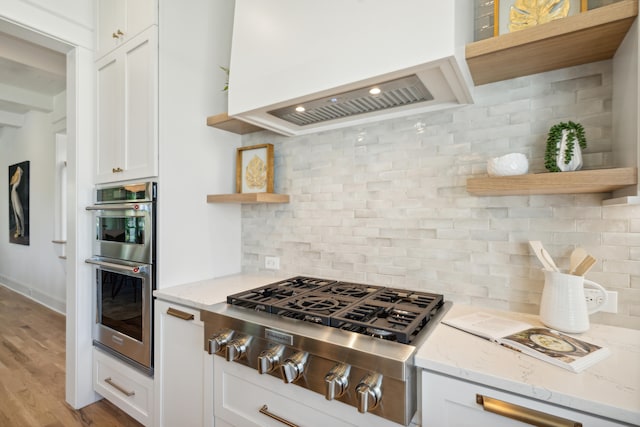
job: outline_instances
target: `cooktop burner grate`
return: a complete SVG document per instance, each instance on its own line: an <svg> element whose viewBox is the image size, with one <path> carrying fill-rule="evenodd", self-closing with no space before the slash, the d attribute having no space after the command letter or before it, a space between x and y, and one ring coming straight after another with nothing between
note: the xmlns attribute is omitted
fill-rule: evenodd
<svg viewBox="0 0 640 427"><path fill-rule="evenodd" d="M227 297L227 303L259 311L263 311L283 317L296 319L328 326L407 344L420 332L443 303L443 295L384 287L298 276Z"/></svg>
<svg viewBox="0 0 640 427"><path fill-rule="evenodd" d="M321 288L320 292L326 293L332 295L337 295L346 296L359 299L373 294L384 288L377 286L346 282L337 282L331 285Z"/></svg>
<svg viewBox="0 0 640 427"><path fill-rule="evenodd" d="M232 295L227 297L227 303L234 305L253 309L257 311L265 311L271 313L273 304L285 299L298 296L304 293L336 282L332 280L318 279L300 276L284 280L247 291Z"/></svg>
<svg viewBox="0 0 640 427"><path fill-rule="evenodd" d="M328 287L324 287L289 298L275 303L272 307L271 313L286 317L309 321L329 326L331 326L331 316L362 299L339 293L335 294L329 291L334 285Z"/></svg>

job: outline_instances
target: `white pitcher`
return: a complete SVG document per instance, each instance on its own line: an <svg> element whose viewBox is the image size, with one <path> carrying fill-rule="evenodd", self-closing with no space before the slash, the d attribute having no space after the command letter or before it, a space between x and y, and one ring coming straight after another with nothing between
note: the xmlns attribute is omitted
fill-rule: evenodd
<svg viewBox="0 0 640 427"><path fill-rule="evenodd" d="M540 321L548 327L560 331L570 333L581 333L589 330L589 315L598 311L607 303L607 293L604 287L581 276L574 275L545 270L545 282L540 307ZM589 311L587 307L584 290L585 286L599 290L602 295L602 302Z"/></svg>

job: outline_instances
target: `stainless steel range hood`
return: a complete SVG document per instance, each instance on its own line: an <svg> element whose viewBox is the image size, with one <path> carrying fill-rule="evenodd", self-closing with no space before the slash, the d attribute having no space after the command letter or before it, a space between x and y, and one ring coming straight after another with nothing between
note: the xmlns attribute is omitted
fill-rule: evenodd
<svg viewBox="0 0 640 427"><path fill-rule="evenodd" d="M229 115L239 119L285 135L306 134L472 103L471 81L464 57L464 47L471 39L473 6L466 0L404 0L397 2L385 0L324 0L320 2L308 0L236 0L233 38L230 64Z"/></svg>

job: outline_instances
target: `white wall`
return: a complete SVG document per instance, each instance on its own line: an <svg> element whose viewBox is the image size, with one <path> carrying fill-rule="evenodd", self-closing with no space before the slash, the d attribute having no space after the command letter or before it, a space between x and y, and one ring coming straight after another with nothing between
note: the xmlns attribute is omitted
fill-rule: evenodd
<svg viewBox="0 0 640 427"><path fill-rule="evenodd" d="M24 28L24 32L12 33L17 36L38 43L43 42L34 32L47 36L50 40L45 41L44 46L54 49L59 46L60 41L87 48L93 49L94 7L94 2L85 0L2 0L2 5L0 9L0 18ZM1 21L0 29L4 29Z"/></svg>
<svg viewBox="0 0 640 427"><path fill-rule="evenodd" d="M55 237L55 219L53 213L55 205L55 132L52 120L53 113L49 114L34 111L26 114L25 125L21 128L7 128L0 138L0 171L5 171L0 176L0 212L4 213L0 218L0 282L17 291L59 312L65 313L66 283L65 260L58 258L59 248L51 242ZM30 199L29 204L30 246L10 243L8 229L9 197L8 166L30 160Z"/></svg>
<svg viewBox="0 0 640 427"><path fill-rule="evenodd" d="M240 272L240 207L236 205L215 205L206 203L206 194L235 192L235 152L241 141L240 136L206 126L206 117L226 111L226 93L222 91L226 77L219 65L228 66L234 1L224 0L206 0L183 2L161 0L159 15L159 140L158 231L157 261L158 267L158 287L162 288L228 274Z"/></svg>
<svg viewBox="0 0 640 427"><path fill-rule="evenodd" d="M611 60L476 87L476 105L302 137L285 138L266 131L243 137L243 145L274 143L276 192L291 194L290 204L243 206L242 242L244 271L264 270L264 256L279 256L282 273L305 274L389 286L418 288L443 293L447 300L511 310L537 313L544 279L539 263L530 251L527 240L541 240L561 266L567 268L569 255L575 246L582 246L600 260L587 277L619 293L619 314L594 314L592 321L640 328L640 206L602 207L601 202L608 194L478 197L467 193L465 186L468 176L486 174L486 159L512 152L523 152L530 158L531 172L543 172L546 135L552 124L573 119L585 125L588 147L584 154L586 169L612 166L612 71Z"/></svg>

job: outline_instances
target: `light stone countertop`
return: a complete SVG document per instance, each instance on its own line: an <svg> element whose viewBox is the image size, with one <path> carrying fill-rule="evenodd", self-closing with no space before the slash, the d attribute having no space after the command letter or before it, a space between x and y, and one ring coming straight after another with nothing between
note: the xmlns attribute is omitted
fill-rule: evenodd
<svg viewBox="0 0 640 427"><path fill-rule="evenodd" d="M422 347L417 352L415 361L416 365L425 369L515 393L524 396L640 426L640 331L603 325L592 324L588 332L575 336L598 345L609 347L612 353L608 358L595 364L578 374L550 364L441 323L435 329ZM444 319L479 311L491 313L526 322L536 326L541 324L537 316L454 304Z"/></svg>
<svg viewBox="0 0 640 427"><path fill-rule="evenodd" d="M612 354L606 359L577 374L448 326L440 323L416 354L415 362L418 367L547 402L633 424L640 425L640 331L603 325L592 324L590 330L578 337L591 342L609 347ZM226 296L239 292L268 284L289 277L270 274L237 274L154 291L154 297L198 309L207 309L211 306L226 301ZM454 304L445 317L455 317L476 311L484 311L527 322L533 325L541 325L537 316Z"/></svg>
<svg viewBox="0 0 640 427"><path fill-rule="evenodd" d="M283 276L264 274L235 274L217 278L209 279L154 291L154 296L165 301L176 303L199 309L207 309L212 305L226 301L227 296L250 289L258 287L287 278L292 276Z"/></svg>

